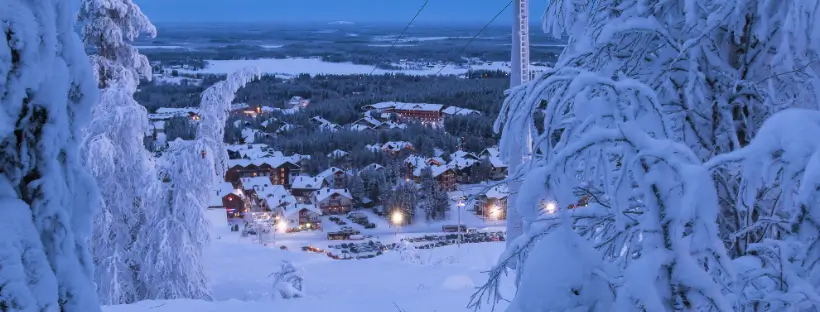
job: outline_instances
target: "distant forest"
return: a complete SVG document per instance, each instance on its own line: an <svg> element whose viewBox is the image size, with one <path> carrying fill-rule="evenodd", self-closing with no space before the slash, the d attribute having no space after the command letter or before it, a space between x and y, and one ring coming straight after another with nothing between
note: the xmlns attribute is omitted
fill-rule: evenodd
<svg viewBox="0 0 820 312"><path fill-rule="evenodd" d="M259 118L233 117L229 122L226 138L232 142L241 138L241 129L233 125L236 120L243 119L245 126L261 130L272 135L256 138L256 142L264 142L287 154L298 153L312 155L315 171L334 163L325 156L336 148L350 152L354 168L373 163L388 165L390 160L366 150L364 146L368 144L380 144L389 141L407 141L413 144L417 153L433 157L435 148L449 154L459 147L474 153L495 144L498 138L492 127L504 97L503 93L509 83L509 75L500 71L471 72L467 79L452 76L368 75L304 75L291 79L283 79L270 75L250 84L238 92L236 102L283 108L285 102L293 96L301 96L311 100L311 106L293 115L276 114ZM369 132L342 130L335 132L321 132L308 120L316 115L342 126L352 123L362 117L362 106L385 101L444 104L481 111L481 116L458 116L447 118L443 129L431 129L410 123L407 128ZM151 112L160 107L198 107L200 92L222 78L214 75L200 76L203 85L172 85L145 81L135 98ZM169 139L180 137L187 139L194 135L185 122L172 122L165 128ZM277 129L285 123L292 125L292 130L274 135ZM267 128L261 125L269 120ZM270 122L271 117L275 117L276 122Z"/></svg>

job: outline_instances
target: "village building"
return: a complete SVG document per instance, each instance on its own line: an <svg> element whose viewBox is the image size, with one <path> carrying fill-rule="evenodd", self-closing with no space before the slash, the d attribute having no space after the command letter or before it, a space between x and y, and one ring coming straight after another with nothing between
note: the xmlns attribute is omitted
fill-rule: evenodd
<svg viewBox="0 0 820 312"><path fill-rule="evenodd" d="M228 182L237 183L240 178L257 177L268 177L273 184L282 185L290 188L292 178L299 175L300 171L300 166L294 163L291 157L267 157L255 159L230 159L228 165L228 169L225 175L225 180Z"/></svg>
<svg viewBox="0 0 820 312"><path fill-rule="evenodd" d="M368 126L357 124L352 124L348 126L348 130L362 132L367 131L372 132L376 132L377 130Z"/></svg>
<svg viewBox="0 0 820 312"><path fill-rule="evenodd" d="M350 174L343 170L337 167L330 167L317 175L318 178L325 180L330 187L337 188L347 188L347 181Z"/></svg>
<svg viewBox="0 0 820 312"><path fill-rule="evenodd" d="M351 164L352 159L350 153L337 149L326 155L328 158L332 160L334 165L340 166L342 167L349 168Z"/></svg>
<svg viewBox="0 0 820 312"><path fill-rule="evenodd" d="M297 203L297 199L281 185L271 185L271 186L258 189L254 192L259 206L265 211L276 211L276 209L280 207Z"/></svg>
<svg viewBox="0 0 820 312"><path fill-rule="evenodd" d="M355 125L359 125L364 126L375 129L382 127L383 123L375 118L374 118L370 116L366 116L352 123Z"/></svg>
<svg viewBox="0 0 820 312"><path fill-rule="evenodd" d="M481 158L489 161L491 166L490 171L490 179L496 180L500 180L506 178L508 174L508 167L506 163L502 160L500 156L500 152L498 148L487 148L477 155Z"/></svg>
<svg viewBox="0 0 820 312"><path fill-rule="evenodd" d="M209 199L208 205L208 209L225 209L228 219L235 218L243 218L245 213L249 210L250 206L246 199L242 190L234 188L232 184L228 182L222 182L217 185L216 189Z"/></svg>
<svg viewBox="0 0 820 312"><path fill-rule="evenodd" d="M410 142L402 141L392 141L386 143L382 145L381 150L386 153L389 153L394 155L399 153L403 151L414 151L412 144Z"/></svg>
<svg viewBox="0 0 820 312"><path fill-rule="evenodd" d="M314 204L290 204L292 205L283 206L278 209L278 213L279 217L285 224L288 232L302 230L310 230L321 229L321 219L322 211Z"/></svg>
<svg viewBox="0 0 820 312"><path fill-rule="evenodd" d="M324 188L314 192L312 202L318 206L325 215L345 214L350 212L352 204L352 197L350 193L347 189L335 188Z"/></svg>
<svg viewBox="0 0 820 312"><path fill-rule="evenodd" d="M192 121L196 121L200 120L200 112L198 108L190 107L180 108L176 108L160 107L152 114L148 114L149 121L166 121L170 119L175 118L182 117L187 118Z"/></svg>
<svg viewBox="0 0 820 312"><path fill-rule="evenodd" d="M506 220L508 191L506 185L499 185L492 188L485 193L477 195L475 202L474 210L476 214L481 216L486 220Z"/></svg>
<svg viewBox="0 0 820 312"><path fill-rule="evenodd" d="M321 131L336 131L339 129L339 125L336 124L329 121L325 119L320 116L314 116L314 117L310 119L310 122L317 126L318 126Z"/></svg>
<svg viewBox="0 0 820 312"><path fill-rule="evenodd" d="M421 173L422 169L426 168L430 168L434 178L442 189L449 192L456 190L456 173L453 169L448 166L444 165L432 165L428 166L424 166L415 168L412 172L412 176L413 180L417 183L421 183Z"/></svg>
<svg viewBox="0 0 820 312"><path fill-rule="evenodd" d="M448 106L442 110L442 114L450 116L463 116L476 115L480 115L482 114L478 111L454 106Z"/></svg>
<svg viewBox="0 0 820 312"><path fill-rule="evenodd" d="M442 112L444 105L438 104L414 103L388 102L383 102L364 106L364 109L373 111L380 114L389 113L396 114L401 122L419 122L423 124L438 127L443 125L444 114Z"/></svg>
<svg viewBox="0 0 820 312"><path fill-rule="evenodd" d="M293 96L291 99L285 102L285 108L288 109L292 109L296 110L305 108L309 106L310 104L310 100L308 99L303 98L300 96Z"/></svg>
<svg viewBox="0 0 820 312"><path fill-rule="evenodd" d="M456 182L461 183L475 183L481 181L476 181L475 174L478 166L480 165L478 160L469 158L453 158L447 166L453 169L456 175Z"/></svg>
<svg viewBox="0 0 820 312"><path fill-rule="evenodd" d="M323 188L328 187L328 182L324 178L305 176L296 176L291 185L291 193L296 197L299 202L310 202L313 193L318 190Z"/></svg>
<svg viewBox="0 0 820 312"><path fill-rule="evenodd" d="M379 164L375 163L372 163L362 168L362 171L377 171L381 172L384 171L385 167Z"/></svg>

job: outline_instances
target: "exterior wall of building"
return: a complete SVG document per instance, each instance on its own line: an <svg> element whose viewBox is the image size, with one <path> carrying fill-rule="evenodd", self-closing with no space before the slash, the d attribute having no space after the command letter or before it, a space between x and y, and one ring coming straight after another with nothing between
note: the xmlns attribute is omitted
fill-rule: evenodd
<svg viewBox="0 0 820 312"><path fill-rule="evenodd" d="M451 170L447 170L447 171L443 173L437 177L437 181L442 188L447 191L452 191L456 190L456 177L455 172Z"/></svg>
<svg viewBox="0 0 820 312"><path fill-rule="evenodd" d="M292 178L300 173L299 167L289 163L285 163L279 167L274 168L266 164L260 166L250 165L246 167L236 166L228 169L225 175L225 182L237 183L242 178L248 177L269 176L272 184L279 185L284 185L289 188Z"/></svg>
<svg viewBox="0 0 820 312"><path fill-rule="evenodd" d="M228 194L222 198L222 203L225 208L229 218L240 218L244 215L245 205L245 201L241 197L234 194Z"/></svg>
<svg viewBox="0 0 820 312"><path fill-rule="evenodd" d="M349 213L351 209L352 203L351 199L346 197L337 195L334 195L324 200L317 203L318 207L322 210L323 214L344 214Z"/></svg>

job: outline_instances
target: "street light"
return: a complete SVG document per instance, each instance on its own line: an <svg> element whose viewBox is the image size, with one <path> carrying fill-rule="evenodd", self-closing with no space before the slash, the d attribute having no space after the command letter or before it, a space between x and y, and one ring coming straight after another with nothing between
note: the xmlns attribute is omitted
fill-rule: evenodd
<svg viewBox="0 0 820 312"><path fill-rule="evenodd" d="M392 214L391 219L392 223L393 222L396 227L396 234L395 234L397 237L399 227L402 222L404 217L402 213L398 211L396 211Z"/></svg>
<svg viewBox="0 0 820 312"><path fill-rule="evenodd" d="M458 232L458 236L457 247L460 248L460 246L462 239L461 219L460 217L462 208L466 205L460 200L457 205L459 207L457 210L457 218L458 222L457 226Z"/></svg>
<svg viewBox="0 0 820 312"><path fill-rule="evenodd" d="M544 204L544 208L546 212L550 214L554 214L557 210L557 203L554 201L549 201Z"/></svg>

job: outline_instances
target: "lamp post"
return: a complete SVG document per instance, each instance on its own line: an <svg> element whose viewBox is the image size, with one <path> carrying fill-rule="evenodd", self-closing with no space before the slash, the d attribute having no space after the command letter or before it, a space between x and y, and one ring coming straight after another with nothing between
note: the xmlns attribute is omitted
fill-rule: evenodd
<svg viewBox="0 0 820 312"><path fill-rule="evenodd" d="M403 221L403 215L401 212L397 211L396 211L392 214L391 219L391 220L394 224L396 228L395 236L396 235L397 237L398 233L398 230L400 225Z"/></svg>
<svg viewBox="0 0 820 312"><path fill-rule="evenodd" d="M458 237L457 246L459 249L461 244L462 238L461 219L460 217L461 211L465 204L460 200L457 205L458 207L457 211L457 215L458 225L457 223Z"/></svg>

